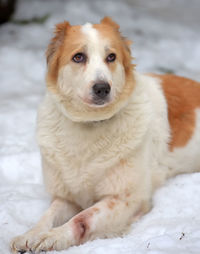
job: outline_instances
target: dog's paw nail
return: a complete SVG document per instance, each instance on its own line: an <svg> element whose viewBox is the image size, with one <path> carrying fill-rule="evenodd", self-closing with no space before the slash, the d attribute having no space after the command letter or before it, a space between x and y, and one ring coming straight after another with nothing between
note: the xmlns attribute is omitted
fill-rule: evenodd
<svg viewBox="0 0 200 254"><path fill-rule="evenodd" d="M27 252L26 250L19 250L18 252L19 254L23 254Z"/></svg>

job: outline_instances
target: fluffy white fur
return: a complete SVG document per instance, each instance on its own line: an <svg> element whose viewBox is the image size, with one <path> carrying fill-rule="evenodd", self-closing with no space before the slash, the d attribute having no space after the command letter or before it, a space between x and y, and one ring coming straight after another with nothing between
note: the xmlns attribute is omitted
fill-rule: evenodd
<svg viewBox="0 0 200 254"><path fill-rule="evenodd" d="M107 113L102 121L88 121L80 122L77 118L73 121L62 104L52 92L48 91L39 110L37 136L41 151L45 184L52 198L52 203L49 209L35 227L25 234L14 239L11 244L12 253L22 250L31 250L36 252L52 250L61 250L84 242L91 239L116 236L125 232L131 223L151 208L151 200L153 191L168 177L184 171L190 166L192 171L200 165L198 158L191 166L191 160L196 156L195 151L187 164L184 158L193 143L200 141L199 135L196 131L195 141L191 141L187 147L177 149L173 152L168 152L168 145L170 134L167 112L167 104L159 80L153 77L142 75L134 72L135 87L133 92L127 101L115 109L111 115ZM67 66L60 71L59 84L63 83L67 75L71 80L70 71L66 68L72 68ZM96 35L89 24L83 28L84 33L88 33L95 41ZM93 48L95 56L101 50ZM119 91L124 88L116 85ZM177 167L183 158L184 163ZM64 83L62 89L67 89ZM66 107L70 107L71 100ZM82 111L80 105L78 113ZM105 67L102 61L101 66ZM123 75L120 80L124 80ZM82 114L87 115L87 111Z"/></svg>
<svg viewBox="0 0 200 254"><path fill-rule="evenodd" d="M123 232L138 215L140 213L141 215L151 207L151 201L152 193L155 187L163 182L168 172L161 167L163 157L165 156L168 149L169 128L167 118L167 108L165 100L158 81L151 77L140 75L135 73L136 81L136 85L134 91L127 106L110 119L105 121L86 123L80 123L74 122L69 119L60 111L50 93L47 94L39 110L38 123L38 141L40 145L43 159L43 166L45 183L49 192L53 198L52 207L59 200L67 200L62 203L73 211L75 210L74 215L80 210L94 206L99 209L99 215L92 217L94 223L90 222L95 231L88 238L93 239L97 237L114 236ZM66 234L60 232L58 237L65 240L53 247L57 249L63 249L77 243ZM29 241L29 245L37 246L38 242L33 240L33 232L14 241L16 249L27 241ZM40 222L34 231L41 232L45 231L50 228L45 224L44 229ZM109 207L109 199L119 207L112 210ZM71 228L66 230L69 234L73 235L73 229L69 226L72 221L69 221L66 225ZM72 217L71 212L66 212L65 217L62 222ZM47 244L46 249L51 248L44 240L38 251L44 248L43 244ZM53 225L55 219L53 215L50 225ZM48 244L52 245L52 242L48 240ZM127 201L128 206L124 205ZM65 241L67 237L69 241ZM42 218L42 225L44 221ZM52 230L58 230L58 228Z"/></svg>

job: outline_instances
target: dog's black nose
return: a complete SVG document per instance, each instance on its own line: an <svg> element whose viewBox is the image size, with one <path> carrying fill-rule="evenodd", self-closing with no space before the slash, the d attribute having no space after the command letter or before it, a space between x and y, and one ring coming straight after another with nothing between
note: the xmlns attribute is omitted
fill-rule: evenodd
<svg viewBox="0 0 200 254"><path fill-rule="evenodd" d="M109 94L111 89L110 85L107 83L97 83L92 87L93 91L93 92L95 95L96 96L101 99L102 99L106 98Z"/></svg>

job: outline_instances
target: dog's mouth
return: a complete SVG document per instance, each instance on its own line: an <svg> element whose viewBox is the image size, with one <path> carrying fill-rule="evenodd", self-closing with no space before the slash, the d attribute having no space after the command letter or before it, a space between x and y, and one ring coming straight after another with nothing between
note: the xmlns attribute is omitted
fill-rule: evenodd
<svg viewBox="0 0 200 254"><path fill-rule="evenodd" d="M102 106L107 105L110 101L110 96L109 96L104 99L102 99L96 96L93 96L92 99L92 104L96 105L97 106Z"/></svg>
<svg viewBox="0 0 200 254"><path fill-rule="evenodd" d="M80 98L83 102L85 104L90 107L98 108L102 108L107 106L107 105L111 103L111 101L110 97L109 97L105 99L101 99L94 96L91 98L81 98L80 96Z"/></svg>

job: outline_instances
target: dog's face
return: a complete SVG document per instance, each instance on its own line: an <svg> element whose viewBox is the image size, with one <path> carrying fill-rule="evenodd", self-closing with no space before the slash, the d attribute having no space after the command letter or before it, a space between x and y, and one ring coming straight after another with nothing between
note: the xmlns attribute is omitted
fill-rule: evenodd
<svg viewBox="0 0 200 254"><path fill-rule="evenodd" d="M124 39L120 34L118 30L120 27L109 18L104 18L100 24L92 25L88 23L82 26L70 26L68 21L57 25L54 38L52 40L47 50L47 60L48 64L47 81L47 86L56 99L63 113L73 121L95 121L107 119L111 117L123 107L132 92L134 86L133 71L133 66L131 63L131 58L129 46L130 42Z"/></svg>

